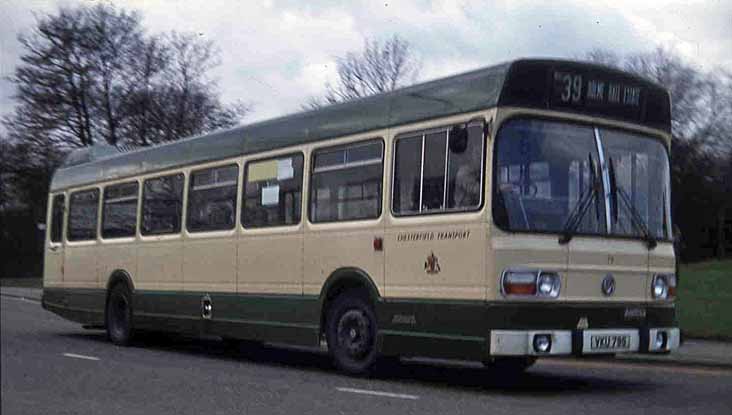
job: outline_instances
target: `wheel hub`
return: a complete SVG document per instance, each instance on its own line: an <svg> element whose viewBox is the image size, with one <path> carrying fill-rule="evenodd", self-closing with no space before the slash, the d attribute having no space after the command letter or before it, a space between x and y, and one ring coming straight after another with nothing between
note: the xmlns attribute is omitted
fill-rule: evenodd
<svg viewBox="0 0 732 415"><path fill-rule="evenodd" d="M359 358L369 350L371 339L370 324L367 316L360 310L350 310L342 315L338 323L338 340L341 346L343 346L349 356L353 358Z"/></svg>

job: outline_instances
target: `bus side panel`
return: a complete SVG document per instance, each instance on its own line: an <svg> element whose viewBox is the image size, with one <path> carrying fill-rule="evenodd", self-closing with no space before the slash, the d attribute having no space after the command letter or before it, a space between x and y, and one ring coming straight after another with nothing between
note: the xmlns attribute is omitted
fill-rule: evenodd
<svg viewBox="0 0 732 415"><path fill-rule="evenodd" d="M99 267L101 272L100 285L100 289L106 289L112 274L116 271L124 271L132 278L133 284L136 283L137 269L137 244L134 240L122 242L102 243L98 248Z"/></svg>
<svg viewBox="0 0 732 415"><path fill-rule="evenodd" d="M184 291L236 292L237 278L237 251L235 235L228 236L210 237L199 238L195 236L191 236L184 241L183 258Z"/></svg>
<svg viewBox="0 0 732 415"><path fill-rule="evenodd" d="M360 269L368 275L382 296L384 291L384 252L374 248L374 239L383 237L383 226L381 222L373 223L362 222L358 228L354 229L345 228L345 224L340 224L337 229L324 230L320 231L311 230L305 237L305 273L303 287L305 295L320 295L324 283L335 270L346 267Z"/></svg>
<svg viewBox="0 0 732 415"><path fill-rule="evenodd" d="M150 239L139 242L138 253L138 275L135 281L137 290L172 290L183 291L182 259L183 249L183 242L179 236L171 237L162 237L158 238L154 237Z"/></svg>
<svg viewBox="0 0 732 415"><path fill-rule="evenodd" d="M67 243L64 249L64 287L71 288L99 288L98 253L98 245L96 241L83 242Z"/></svg>
<svg viewBox="0 0 732 415"><path fill-rule="evenodd" d="M485 275L484 270L486 254L486 224L482 221L450 220L458 215L446 215L441 218L425 218L417 225L401 225L397 223L387 229L386 237L384 243L386 254L386 298L426 298L460 300L485 300Z"/></svg>
<svg viewBox="0 0 732 415"><path fill-rule="evenodd" d="M295 229L279 229L275 228L258 230L241 235L237 244L238 248L237 257L238 262L237 271L237 292L249 294L273 294L302 295L302 267L303 237L301 228Z"/></svg>

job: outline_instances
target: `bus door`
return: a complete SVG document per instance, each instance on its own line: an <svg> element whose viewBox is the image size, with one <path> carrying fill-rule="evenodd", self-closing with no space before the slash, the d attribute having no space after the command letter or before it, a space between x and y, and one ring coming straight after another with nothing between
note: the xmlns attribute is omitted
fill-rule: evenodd
<svg viewBox="0 0 732 415"><path fill-rule="evenodd" d="M63 279L64 265L64 252L63 235L65 211L65 196L63 193L52 196L48 217L47 237L44 270L44 286L51 286L62 283Z"/></svg>
<svg viewBox="0 0 732 415"><path fill-rule="evenodd" d="M485 142L482 122L460 124L406 134L396 137L394 147L394 165L391 208L393 217L387 227L384 247L386 254L386 296L396 298L431 298L480 300L485 299L486 228L484 215L480 213L484 202L483 192L484 186ZM422 326L417 310L404 313L406 321L415 318L418 330L428 330L432 327Z"/></svg>

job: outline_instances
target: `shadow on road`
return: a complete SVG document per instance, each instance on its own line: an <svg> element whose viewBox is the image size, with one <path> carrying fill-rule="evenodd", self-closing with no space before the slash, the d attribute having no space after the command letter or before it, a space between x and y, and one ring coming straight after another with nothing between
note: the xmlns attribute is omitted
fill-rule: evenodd
<svg viewBox="0 0 732 415"><path fill-rule="evenodd" d="M576 372L570 374L566 368L559 373L547 373L543 368L533 368L524 373L512 376L495 372L477 365L447 365L411 360L396 362L391 360L387 363L378 364L368 378L373 380L394 381L444 388L503 393L513 395L550 396L569 393L613 394L648 391L655 388L653 383L611 379L603 376L601 369L594 369L592 373L580 373L583 369L579 367L573 368ZM328 355L318 350L269 345L243 343L236 346L214 339L202 339L164 333L145 333L136 336L133 347L238 362L246 361L258 365L277 367L285 367L339 376L346 376L337 372ZM61 336L89 341L108 343L106 336L100 332L61 334Z"/></svg>

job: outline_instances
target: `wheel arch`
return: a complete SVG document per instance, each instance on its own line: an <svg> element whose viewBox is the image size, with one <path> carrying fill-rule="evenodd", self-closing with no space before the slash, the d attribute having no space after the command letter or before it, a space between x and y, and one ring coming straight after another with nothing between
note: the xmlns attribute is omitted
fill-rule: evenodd
<svg viewBox="0 0 732 415"><path fill-rule="evenodd" d="M319 297L320 332L323 332L325 325L325 320L328 308L331 302L340 294L351 289L361 289L368 294L368 299L373 305L382 300L382 296L373 280L367 272L359 268L353 267L343 267L332 272L323 285Z"/></svg>
<svg viewBox="0 0 732 415"><path fill-rule="evenodd" d="M111 273L107 281L106 287L106 295L108 298L110 290L118 283L123 283L127 285L131 292L134 293L135 289L134 283L130 274L126 271L122 269L117 269Z"/></svg>

